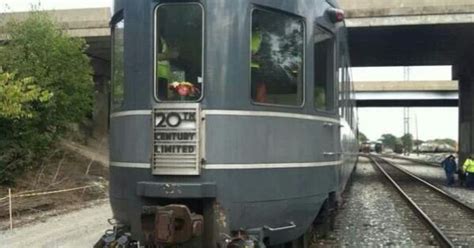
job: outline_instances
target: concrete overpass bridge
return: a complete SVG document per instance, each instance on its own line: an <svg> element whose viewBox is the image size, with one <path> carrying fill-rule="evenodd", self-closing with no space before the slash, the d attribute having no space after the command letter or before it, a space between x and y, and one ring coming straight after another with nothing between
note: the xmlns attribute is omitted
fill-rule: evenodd
<svg viewBox="0 0 474 248"><path fill-rule="evenodd" d="M47 11L59 24L70 35L74 37L80 37L85 38L89 46L88 54L93 58L98 58L106 61L110 61L110 32L109 23L111 16L111 10L108 8L95 8L91 9L77 9L53 11ZM7 38L4 32L6 27L6 24L11 21L24 19L29 13L27 12L18 12L14 13L0 13L0 40L5 40Z"/></svg>
<svg viewBox="0 0 474 248"><path fill-rule="evenodd" d="M456 81L395 81L387 82L371 81L369 82L354 82L354 88L358 107L438 107L457 107L459 99L458 82Z"/></svg>
<svg viewBox="0 0 474 248"><path fill-rule="evenodd" d="M428 65L453 65L453 80L459 80L459 145L461 161L470 153L474 153L474 21L474 1L469 0L339 0L342 7L346 12L349 31L349 44L352 66L359 67L366 66L405 66Z"/></svg>
<svg viewBox="0 0 474 248"><path fill-rule="evenodd" d="M352 66L402 66L425 65L453 65L453 80L459 80L460 136L460 151L462 159L469 153L474 152L474 110L473 106L474 88L474 51L474 1L468 0L338 0L347 14L346 22L349 28L349 46L351 54ZM86 38L90 46L88 53L93 62L98 91L106 92L106 83L110 77L110 44L109 39L110 33L108 24L110 17L110 9L92 9L56 11L50 12L71 35ZM20 18L22 14L17 14L0 15L0 39L5 20L16 16ZM103 95L98 98L99 104L107 104ZM399 95L403 92L386 93ZM95 113L100 116L105 113ZM361 99L360 104L364 104Z"/></svg>
<svg viewBox="0 0 474 248"><path fill-rule="evenodd" d="M339 0L340 4L347 14L347 25L349 29L351 60L353 66L395 66L424 65L453 65L461 62L474 43L474 1L468 0Z"/></svg>

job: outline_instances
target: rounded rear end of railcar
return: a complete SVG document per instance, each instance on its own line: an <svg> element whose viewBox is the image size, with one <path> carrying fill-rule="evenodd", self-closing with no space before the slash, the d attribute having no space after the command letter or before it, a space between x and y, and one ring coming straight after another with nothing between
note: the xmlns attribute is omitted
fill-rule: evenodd
<svg viewBox="0 0 474 248"><path fill-rule="evenodd" d="M112 21L112 86L110 130L110 198L114 217L133 239L150 247L179 244L185 247L225 247L232 243L250 243L273 246L297 240L309 229L320 210L340 194L353 168L357 151L353 131L356 126L347 66L339 61L340 29L344 27L340 19L341 13L332 2L308 0L295 1L273 0L139 1L117 0Z"/></svg>

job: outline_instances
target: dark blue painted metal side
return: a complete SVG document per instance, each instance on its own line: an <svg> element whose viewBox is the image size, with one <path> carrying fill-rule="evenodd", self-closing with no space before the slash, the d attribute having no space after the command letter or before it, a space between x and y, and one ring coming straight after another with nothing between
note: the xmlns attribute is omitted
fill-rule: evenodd
<svg viewBox="0 0 474 248"><path fill-rule="evenodd" d="M313 108L314 76L313 48L315 27L318 23L337 33L340 26L332 24L325 19L324 12L331 5L321 0L213 0L199 1L205 10L204 98L201 103L201 110L227 110L275 112L313 116L332 119L342 125L327 126L325 120L299 118L213 115L205 118L204 154L205 162L200 176L152 176L150 168L131 168L135 165L145 167L151 163L152 141L152 121L151 110L160 105L153 99L154 8L162 2L173 1L129 0L115 0L115 11L123 9L125 21L125 101L122 111L147 110L151 115L139 114L111 118L110 141L110 159L112 163L110 178L110 196L114 217L131 227L133 238L143 239L140 221L141 208L148 205L187 204L196 212L203 212L201 203L209 201L218 207L219 217L216 221L227 231L233 230L284 226L291 222L296 223L296 228L280 232L266 232L270 244L278 244L292 240L303 234L312 222L330 193L342 191L353 169L356 160L357 144L351 127L338 114L318 112ZM254 105L250 99L250 67L249 63L251 11L254 6L258 6L291 13L304 18L306 31L305 62L305 106L298 108ZM275 164L284 163L302 166L293 168L223 169L206 169L206 165ZM182 196L175 192L168 189L180 188ZM335 153L331 157L324 153Z"/></svg>

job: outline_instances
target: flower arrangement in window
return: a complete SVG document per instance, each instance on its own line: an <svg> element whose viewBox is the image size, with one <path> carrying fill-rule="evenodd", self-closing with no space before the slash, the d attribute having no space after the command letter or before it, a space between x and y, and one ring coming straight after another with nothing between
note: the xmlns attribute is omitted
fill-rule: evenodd
<svg viewBox="0 0 474 248"><path fill-rule="evenodd" d="M200 90L195 86L192 83L184 81L183 82L179 82L175 81L169 85L169 89L181 97L199 97L200 93Z"/></svg>

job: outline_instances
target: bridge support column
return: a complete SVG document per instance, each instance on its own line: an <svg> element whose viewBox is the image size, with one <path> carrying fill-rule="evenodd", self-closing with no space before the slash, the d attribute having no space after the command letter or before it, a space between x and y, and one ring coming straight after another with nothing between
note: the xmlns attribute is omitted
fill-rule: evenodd
<svg viewBox="0 0 474 248"><path fill-rule="evenodd" d="M459 82L459 152L459 163L461 164L464 162L468 155L474 153L474 63L470 62L465 62L461 64L453 67L453 75Z"/></svg>
<svg viewBox="0 0 474 248"><path fill-rule="evenodd" d="M93 126L91 132L92 130L92 136L97 139L102 139L106 137L108 133L109 97L110 66L110 62L95 58L91 58L91 63L93 67L94 71L95 92L94 97L95 98L94 105L94 109L92 115Z"/></svg>

